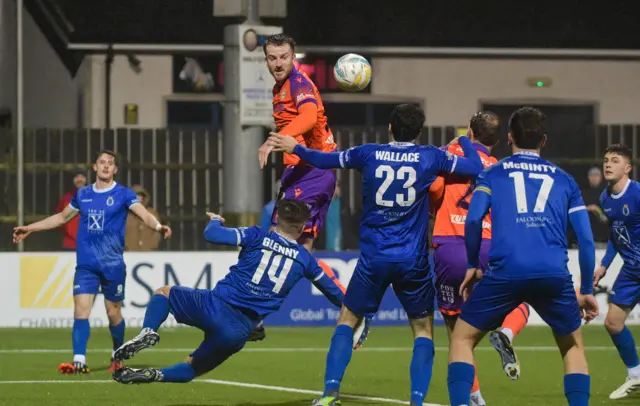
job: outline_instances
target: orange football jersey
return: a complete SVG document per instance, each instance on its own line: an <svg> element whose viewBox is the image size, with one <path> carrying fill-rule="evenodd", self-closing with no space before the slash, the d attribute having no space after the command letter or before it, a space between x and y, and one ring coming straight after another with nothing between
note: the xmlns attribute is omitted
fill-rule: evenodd
<svg viewBox="0 0 640 406"><path fill-rule="evenodd" d="M324 107L318 89L306 74L294 68L289 77L282 85L275 84L273 91L273 115L277 133L288 125L292 120L298 116L298 108L305 103L313 103L317 105L317 120L315 126L305 134L295 134L297 141L308 148L325 152L333 152L336 148L334 138L328 125ZM296 165L300 160L296 155L284 154L284 165Z"/></svg>
<svg viewBox="0 0 640 406"><path fill-rule="evenodd" d="M464 237L464 226L473 188L472 182L464 178L452 174L437 178L430 188L430 199L432 203L432 207L436 208L435 222L433 232L433 238L434 244L438 242L438 237ZM474 143L473 146L478 152L485 168L497 162L497 159L491 156L489 151L482 144ZM483 227L482 238L491 239L491 219L488 213L483 220ZM448 146L447 150L451 153L460 156L464 155L461 147L457 144Z"/></svg>

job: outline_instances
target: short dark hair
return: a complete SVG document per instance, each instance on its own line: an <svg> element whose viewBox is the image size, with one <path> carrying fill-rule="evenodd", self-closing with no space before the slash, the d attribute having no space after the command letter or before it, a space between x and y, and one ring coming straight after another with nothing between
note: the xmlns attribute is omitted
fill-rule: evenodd
<svg viewBox="0 0 640 406"><path fill-rule="evenodd" d="M633 152L630 148L623 144L611 144L605 151L605 155L610 153L613 154L619 155L627 159L630 165L632 165L633 156Z"/></svg>
<svg viewBox="0 0 640 406"><path fill-rule="evenodd" d="M425 120L425 116L424 112L420 106L416 104L402 104L395 107L392 112L390 118L391 133L396 141L403 142L408 142L416 140L420 135L424 125Z"/></svg>
<svg viewBox="0 0 640 406"><path fill-rule="evenodd" d="M310 217L311 213L309 208L306 203L298 200L286 199L280 199L277 204L278 224L280 225L289 226L293 228L298 228L304 225Z"/></svg>
<svg viewBox="0 0 640 406"><path fill-rule="evenodd" d="M111 156L114 160L114 164L117 168L118 166L119 161L117 153L111 150L105 149L101 149L103 150L98 151L94 158L94 163L97 162L101 155L106 154Z"/></svg>
<svg viewBox="0 0 640 406"><path fill-rule="evenodd" d="M495 146L499 140L500 121L498 115L490 111L480 111L473 115L470 121L470 127L473 132L474 139L486 146Z"/></svg>
<svg viewBox="0 0 640 406"><path fill-rule="evenodd" d="M521 107L512 114L509 121L509 131L511 132L513 141L518 148L525 149L537 149L541 147L546 135L546 115L538 109L533 107Z"/></svg>
<svg viewBox="0 0 640 406"><path fill-rule="evenodd" d="M294 39L286 34L281 33L279 34L275 34L267 37L263 44L263 51L266 57L267 53L267 46L269 45L278 46L282 46L288 44L291 48L295 54L295 49L296 43Z"/></svg>

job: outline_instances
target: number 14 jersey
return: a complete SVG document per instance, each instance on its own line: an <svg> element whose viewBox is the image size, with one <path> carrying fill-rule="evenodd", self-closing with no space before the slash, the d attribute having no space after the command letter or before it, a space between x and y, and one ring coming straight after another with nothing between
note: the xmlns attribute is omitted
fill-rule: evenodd
<svg viewBox="0 0 640 406"><path fill-rule="evenodd" d="M568 174L554 164L533 153L517 153L485 169L478 177L474 193L485 193L489 195L492 221L492 241L489 253L489 270L493 275L511 279L532 278L563 275L567 275L567 226L569 213L586 209L578 186L572 176Z"/></svg>

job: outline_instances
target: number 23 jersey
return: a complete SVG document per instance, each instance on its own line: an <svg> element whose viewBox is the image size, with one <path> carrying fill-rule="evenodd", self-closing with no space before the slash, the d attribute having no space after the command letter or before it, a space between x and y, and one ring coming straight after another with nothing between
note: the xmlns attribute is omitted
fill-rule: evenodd
<svg viewBox="0 0 640 406"><path fill-rule="evenodd" d="M429 187L441 173L449 173L454 171L458 158L454 155L433 146L421 146L410 143L393 142L385 145L366 144L343 151L340 156L341 164L344 168L358 169L362 174L362 187L363 211L360 224L360 248L362 255L373 259L378 258L392 261L425 256L428 252L429 206Z"/></svg>

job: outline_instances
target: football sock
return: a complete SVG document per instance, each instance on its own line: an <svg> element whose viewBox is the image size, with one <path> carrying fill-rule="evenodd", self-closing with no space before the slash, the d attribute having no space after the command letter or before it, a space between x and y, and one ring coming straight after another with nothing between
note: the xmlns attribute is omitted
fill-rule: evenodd
<svg viewBox="0 0 640 406"><path fill-rule="evenodd" d="M74 362L79 362L86 363L86 355L87 345L90 335L90 325L88 319L74 319L72 331L72 342L74 357Z"/></svg>
<svg viewBox="0 0 640 406"><path fill-rule="evenodd" d="M477 373L477 367L474 363L474 379L473 384L471 390L472 393L480 390L480 385Z"/></svg>
<svg viewBox="0 0 640 406"><path fill-rule="evenodd" d="M474 379L475 369L472 364L461 362L455 362L448 365L448 387L451 406L468 406L470 403L470 394Z"/></svg>
<svg viewBox="0 0 640 406"><path fill-rule="evenodd" d="M166 320L169 314L169 303L168 298L161 294L154 294L151 298L146 310L143 325L143 329L148 328L157 331L162 323Z"/></svg>
<svg viewBox="0 0 640 406"><path fill-rule="evenodd" d="M627 368L631 369L640 365L640 361L636 349L634 338L630 330L625 326L621 332L617 334L611 334L611 338L618 351L620 356Z"/></svg>
<svg viewBox="0 0 640 406"><path fill-rule="evenodd" d="M589 404L590 390L590 376L583 374L568 374L564 376L564 385L565 395L568 401L569 406L586 406Z"/></svg>
<svg viewBox="0 0 640 406"><path fill-rule="evenodd" d="M530 312L529 305L525 303L522 303L508 315L504 320L501 331L509 338L510 342L512 342L514 337L518 335L524 328L527 324Z"/></svg>
<svg viewBox="0 0 640 406"><path fill-rule="evenodd" d="M183 363L176 364L170 367L159 369L163 376L162 382L184 383L192 381L196 377L196 373L194 369L191 364L186 362L181 362Z"/></svg>
<svg viewBox="0 0 640 406"><path fill-rule="evenodd" d="M427 393L432 375L432 369L435 355L434 344L431 339L423 337L419 337L414 340L413 354L410 366L411 390L411 402L417 405L421 405Z"/></svg>
<svg viewBox="0 0 640 406"><path fill-rule="evenodd" d="M343 376L350 361L353 347L353 337L354 331L350 326L344 325L338 325L332 338L326 361L325 384L324 396L337 396Z"/></svg>
<svg viewBox="0 0 640 406"><path fill-rule="evenodd" d="M122 346L124 342L125 328L125 322L123 318L120 323L114 326L109 325L109 329L111 334L113 345L113 349L115 350Z"/></svg>

